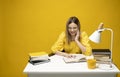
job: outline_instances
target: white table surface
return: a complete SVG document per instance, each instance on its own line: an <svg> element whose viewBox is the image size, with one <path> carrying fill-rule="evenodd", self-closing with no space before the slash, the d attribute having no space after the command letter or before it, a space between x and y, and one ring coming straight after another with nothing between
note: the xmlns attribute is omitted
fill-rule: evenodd
<svg viewBox="0 0 120 77"><path fill-rule="evenodd" d="M88 69L87 64L86 62L75 63L71 63L67 64L65 63L62 56L54 55L55 56L51 56L50 59L51 61L47 63L37 65L33 65L29 63L27 64L23 72L26 73L120 73L120 71L113 63L112 65L113 69L109 70L103 70L98 68L94 69Z"/></svg>

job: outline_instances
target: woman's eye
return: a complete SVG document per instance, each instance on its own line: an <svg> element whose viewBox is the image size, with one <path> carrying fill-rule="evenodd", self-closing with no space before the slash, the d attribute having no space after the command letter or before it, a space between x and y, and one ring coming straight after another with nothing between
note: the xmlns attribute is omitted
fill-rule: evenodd
<svg viewBox="0 0 120 77"><path fill-rule="evenodd" d="M73 27L73 29L77 29L77 27Z"/></svg>
<svg viewBox="0 0 120 77"><path fill-rule="evenodd" d="M77 27L68 27L68 29L77 29Z"/></svg>

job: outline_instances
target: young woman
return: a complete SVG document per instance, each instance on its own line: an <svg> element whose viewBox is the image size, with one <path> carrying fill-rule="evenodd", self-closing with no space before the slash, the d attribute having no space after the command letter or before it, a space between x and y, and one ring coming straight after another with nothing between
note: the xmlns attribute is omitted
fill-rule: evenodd
<svg viewBox="0 0 120 77"><path fill-rule="evenodd" d="M61 33L58 39L52 47L51 49L55 54L60 55L66 57L73 57L72 54L79 54L81 53L85 55L90 55L92 54L91 47L89 43L89 40L87 35L86 32L81 32L80 27L81 26L79 21L77 17L73 16L74 17L70 17L67 22L66 25L66 31ZM62 52L63 51L65 52Z"/></svg>

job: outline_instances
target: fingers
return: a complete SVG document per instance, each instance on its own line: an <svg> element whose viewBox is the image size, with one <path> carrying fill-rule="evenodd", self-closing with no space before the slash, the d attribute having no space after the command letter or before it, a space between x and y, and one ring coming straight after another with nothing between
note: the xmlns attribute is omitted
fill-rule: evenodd
<svg viewBox="0 0 120 77"><path fill-rule="evenodd" d="M79 29L77 32L77 36L79 36Z"/></svg>
<svg viewBox="0 0 120 77"><path fill-rule="evenodd" d="M75 58L77 56L69 54L66 56L69 58Z"/></svg>
<svg viewBox="0 0 120 77"><path fill-rule="evenodd" d="M79 31L78 29L76 36L75 35L75 40L78 40L79 38Z"/></svg>

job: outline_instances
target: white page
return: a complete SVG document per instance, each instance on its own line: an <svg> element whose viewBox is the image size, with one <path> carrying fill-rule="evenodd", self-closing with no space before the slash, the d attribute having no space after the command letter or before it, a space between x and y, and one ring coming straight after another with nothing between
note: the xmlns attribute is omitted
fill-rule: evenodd
<svg viewBox="0 0 120 77"><path fill-rule="evenodd" d="M86 61L86 56L82 54L71 54L77 56L75 57L70 58L64 57L63 60L67 63L79 62Z"/></svg>

